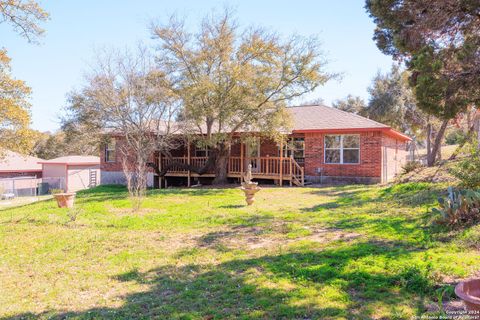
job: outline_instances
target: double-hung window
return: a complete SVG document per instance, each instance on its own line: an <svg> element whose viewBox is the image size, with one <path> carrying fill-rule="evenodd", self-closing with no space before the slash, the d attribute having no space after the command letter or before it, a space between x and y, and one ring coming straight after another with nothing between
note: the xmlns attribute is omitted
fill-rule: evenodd
<svg viewBox="0 0 480 320"><path fill-rule="evenodd" d="M107 143L105 147L105 161L108 162L115 162L116 160L116 146L115 141L110 141L112 142Z"/></svg>
<svg viewBox="0 0 480 320"><path fill-rule="evenodd" d="M360 135L326 135L324 143L325 163L330 164L356 164L360 163Z"/></svg>

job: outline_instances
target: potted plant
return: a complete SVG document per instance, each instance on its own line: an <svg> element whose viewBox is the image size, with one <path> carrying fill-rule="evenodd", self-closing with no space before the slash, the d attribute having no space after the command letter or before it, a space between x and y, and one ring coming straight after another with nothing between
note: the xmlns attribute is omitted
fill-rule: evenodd
<svg viewBox="0 0 480 320"><path fill-rule="evenodd" d="M72 192L65 192L64 193L62 189L51 189L50 192L53 196L57 202L58 207L61 208L71 208L74 206L74 202L76 193Z"/></svg>

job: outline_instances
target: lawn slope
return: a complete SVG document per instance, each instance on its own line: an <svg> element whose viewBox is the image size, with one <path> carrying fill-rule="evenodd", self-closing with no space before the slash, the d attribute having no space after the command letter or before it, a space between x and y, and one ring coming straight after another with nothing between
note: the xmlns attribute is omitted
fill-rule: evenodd
<svg viewBox="0 0 480 320"><path fill-rule="evenodd" d="M0 319L34 318L113 319L355 319L401 319L437 311L438 297L446 304L452 296L451 283L477 272L480 260L474 241L464 242L466 234L476 237L475 229L451 233L430 225L428 211L445 186L420 183L392 187L354 186L319 188L267 188L259 192L255 205L246 208L240 189L175 189L150 191L140 211L132 214L124 187L104 186L80 193L76 210L59 209L51 200L0 211Z"/></svg>

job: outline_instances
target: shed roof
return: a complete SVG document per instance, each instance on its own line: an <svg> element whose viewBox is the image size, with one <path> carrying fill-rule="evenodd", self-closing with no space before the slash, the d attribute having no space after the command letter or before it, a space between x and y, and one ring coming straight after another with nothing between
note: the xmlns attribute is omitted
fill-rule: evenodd
<svg viewBox="0 0 480 320"><path fill-rule="evenodd" d="M25 155L20 154L12 151L6 150L2 156L0 156L0 172L38 172L42 171L42 167L39 161L44 161L44 160L36 157Z"/></svg>
<svg viewBox="0 0 480 320"><path fill-rule="evenodd" d="M43 160L38 163L42 164L56 164L77 165L89 165L100 164L100 158L96 156L78 156L75 155L71 156L65 156L52 159L48 160Z"/></svg>

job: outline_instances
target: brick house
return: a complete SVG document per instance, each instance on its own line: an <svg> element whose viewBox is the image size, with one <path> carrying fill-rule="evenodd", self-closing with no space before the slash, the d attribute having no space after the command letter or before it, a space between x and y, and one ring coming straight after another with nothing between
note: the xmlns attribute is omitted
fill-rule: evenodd
<svg viewBox="0 0 480 320"><path fill-rule="evenodd" d="M288 108L293 117L293 128L288 134L288 142L280 145L269 139L258 136L247 143L239 139L232 145L228 168L228 177L234 179L240 179L250 163L254 178L274 181L279 184L303 185L305 181L316 183L329 183L341 181L356 183L377 183L390 181L400 171L406 159L407 152L406 143L411 140L408 136L394 130L388 126L366 118L330 107L317 105L308 105ZM121 137L116 137L110 144L106 145L101 153L101 183L124 183L120 155L117 151L121 142ZM175 161L202 166L207 160L209 151L190 144L172 151ZM185 185L190 185L192 180L213 178L212 172L199 176L192 172L174 168L166 174L165 179L185 179ZM159 186L162 180L150 171L148 179L149 186ZM168 159L152 155L152 161L156 161L160 167L168 163Z"/></svg>

